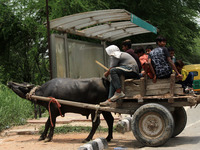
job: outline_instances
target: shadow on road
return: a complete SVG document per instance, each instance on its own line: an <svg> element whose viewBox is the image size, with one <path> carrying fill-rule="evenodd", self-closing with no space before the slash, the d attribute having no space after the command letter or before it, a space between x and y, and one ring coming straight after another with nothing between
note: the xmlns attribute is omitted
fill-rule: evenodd
<svg viewBox="0 0 200 150"><path fill-rule="evenodd" d="M200 139L200 136L180 136L173 138L169 139L169 141L165 144L161 147L175 147L180 145L195 144L199 143Z"/></svg>
<svg viewBox="0 0 200 150"><path fill-rule="evenodd" d="M118 147L129 148L127 149L131 148L129 149L136 148L140 148L145 147L143 145L136 140L126 140L123 139L119 140L112 140L112 141L108 143L109 147L110 148L114 148Z"/></svg>
<svg viewBox="0 0 200 150"><path fill-rule="evenodd" d="M189 144L194 145L198 143L199 143L200 139L200 136L178 136L180 137L170 138L168 142L161 146L160 147L161 148L170 148L179 146L183 145L187 145ZM115 141L114 139L113 141L109 143L109 148L122 147L130 149L137 149L144 148L146 147L141 144L141 143L136 140L123 140L123 139L119 141L117 140ZM155 147L158 148L159 148L159 147Z"/></svg>

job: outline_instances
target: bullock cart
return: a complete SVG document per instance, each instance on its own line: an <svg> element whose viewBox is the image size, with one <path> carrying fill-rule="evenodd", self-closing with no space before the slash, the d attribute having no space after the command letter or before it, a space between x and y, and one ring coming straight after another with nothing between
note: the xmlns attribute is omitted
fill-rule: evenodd
<svg viewBox="0 0 200 150"><path fill-rule="evenodd" d="M182 132L186 125L187 119L186 110L185 112L184 106L194 106L198 104L200 97L194 94L185 94L180 84L175 84L175 75L172 73L171 78L167 79L158 79L156 83L153 83L152 80L146 78L142 78L138 80L128 79L127 80L121 79L122 83L122 88L126 96L125 98L119 100L115 103L108 107L103 107L99 105L95 105L91 104L74 102L70 101L57 99L58 102L65 105L75 106L77 107L96 110L96 114L98 115L98 112L105 111L123 114L131 114L132 118L131 128L134 135L139 142L146 146L159 146L165 143L169 139L176 136ZM50 102L51 98L37 96L35 95L31 95L31 98Z"/></svg>

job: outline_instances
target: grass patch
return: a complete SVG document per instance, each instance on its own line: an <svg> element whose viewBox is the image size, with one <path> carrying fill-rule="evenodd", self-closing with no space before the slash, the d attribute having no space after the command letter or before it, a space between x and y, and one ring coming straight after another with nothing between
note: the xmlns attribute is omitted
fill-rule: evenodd
<svg viewBox="0 0 200 150"><path fill-rule="evenodd" d="M88 126L78 126L64 125L65 126L55 127L54 132L55 134L59 134L74 133L87 133L85 132L89 133L91 131L92 127ZM104 128L101 126L99 126L97 130L97 132L108 132L108 128ZM41 134L44 130L44 126L43 126L39 129L39 133ZM114 125L113 132L117 131L116 130L115 128L116 128Z"/></svg>
<svg viewBox="0 0 200 150"><path fill-rule="evenodd" d="M18 96L6 86L2 84L0 84L0 123L0 132L5 129L12 127L12 126L25 124L27 119L29 118L33 118L33 108L32 103L27 100L25 100L21 98Z"/></svg>

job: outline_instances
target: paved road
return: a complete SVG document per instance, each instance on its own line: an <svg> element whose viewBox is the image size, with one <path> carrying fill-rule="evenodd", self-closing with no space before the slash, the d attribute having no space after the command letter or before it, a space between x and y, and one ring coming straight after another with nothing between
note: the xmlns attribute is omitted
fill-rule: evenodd
<svg viewBox="0 0 200 150"><path fill-rule="evenodd" d="M166 143L166 144L161 147L144 147L139 149L144 150L151 150L155 149L164 150L196 150L200 149L200 106L195 107L197 108L191 108L187 107L185 108L187 112L187 118L188 116L187 124L185 128L182 133L177 136L178 137L172 138Z"/></svg>

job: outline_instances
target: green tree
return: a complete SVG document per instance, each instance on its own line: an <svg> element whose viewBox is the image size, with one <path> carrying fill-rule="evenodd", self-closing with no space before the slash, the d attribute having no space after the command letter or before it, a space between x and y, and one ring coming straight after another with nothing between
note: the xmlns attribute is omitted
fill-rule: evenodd
<svg viewBox="0 0 200 150"><path fill-rule="evenodd" d="M0 81L4 83L8 80L22 81L31 82L36 84L40 84L50 78L48 57L47 38L47 32L45 24L46 22L46 0L40 0L36 1L34 0L1 0L0 5L0 74L1 78ZM89 11L107 9L125 9L143 19L148 21L159 29L159 33L167 38L167 46L171 46L175 48L176 55L177 59L182 59L187 62L192 63L200 63L199 59L191 59L194 52L197 52L195 39L199 37L199 27L194 19L200 11L200 0L172 0L168 1L156 0L134 0L136 1L128 0L109 0L111 1L103 0L49 0L49 16L50 20L72 14ZM156 35L152 34L145 34L132 37L131 38L133 42L144 42L155 41ZM121 43L122 39L114 43ZM196 58L198 58L200 54L196 53ZM68 36L77 38L78 37L71 35Z"/></svg>
<svg viewBox="0 0 200 150"><path fill-rule="evenodd" d="M149 1L141 0L137 0L133 2L129 1L126 2L130 5L127 8L125 8L138 16L143 19L148 21L159 29L158 35L159 34L165 36L167 39L167 46L171 46L175 48L176 55L178 59L182 59L185 61L189 61L193 64L192 59L190 59L196 44L194 40L195 38L199 37L199 32L200 28L199 27L195 21L195 17L197 17L200 11L200 1L198 0L181 0L183 1L177 0L164 1L160 0L147 0ZM151 36L147 37L146 35L139 36L139 40L143 39L151 41L155 39L155 36ZM154 38L152 39L149 38Z"/></svg>
<svg viewBox="0 0 200 150"><path fill-rule="evenodd" d="M184 63L188 64L196 64L200 63L199 61L200 53L200 38L195 38L197 39L194 39L195 44L196 43L194 48L192 49L192 53L190 58L188 59L189 60Z"/></svg>
<svg viewBox="0 0 200 150"><path fill-rule="evenodd" d="M49 77L48 66L48 59L45 59L45 55L47 50L46 45L47 45L46 38L46 30L43 24L46 21L39 16L35 12L40 12L40 8L38 11L37 9L33 10L30 5L26 5L30 7L18 7L21 6L26 6L24 2L22 5L21 1L11 1L14 3L10 3L5 1L0 3L1 22L0 23L1 28L0 37L1 41L0 45L1 49L1 63L0 61L1 68L0 72L2 77L1 81L5 83L8 80L31 82L39 84L41 82L45 80ZM31 3L32 7L35 4Z"/></svg>

